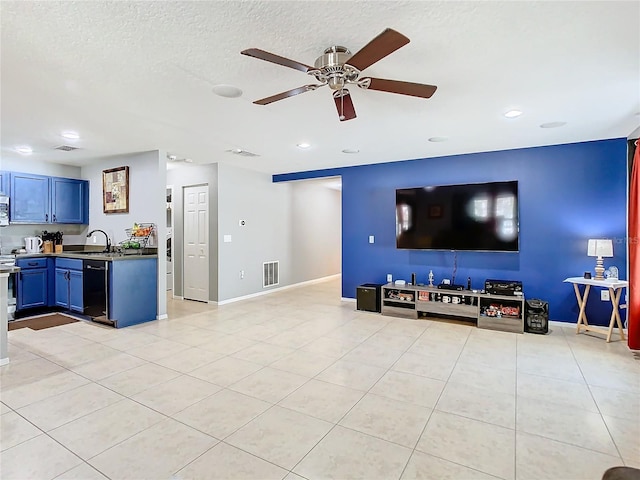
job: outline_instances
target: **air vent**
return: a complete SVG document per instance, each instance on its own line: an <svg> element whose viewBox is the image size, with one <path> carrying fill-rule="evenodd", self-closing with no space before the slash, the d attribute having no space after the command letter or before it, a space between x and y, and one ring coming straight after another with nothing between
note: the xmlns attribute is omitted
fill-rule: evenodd
<svg viewBox="0 0 640 480"><path fill-rule="evenodd" d="M79 149L79 147L76 147L68 145L62 145L57 147L56 147L53 149L64 151L71 151Z"/></svg>
<svg viewBox="0 0 640 480"><path fill-rule="evenodd" d="M279 261L272 261L263 263L263 288L280 284L279 283Z"/></svg>
<svg viewBox="0 0 640 480"><path fill-rule="evenodd" d="M227 150L227 152L237 155L245 157L256 157L260 155L241 149L237 148L235 149Z"/></svg>

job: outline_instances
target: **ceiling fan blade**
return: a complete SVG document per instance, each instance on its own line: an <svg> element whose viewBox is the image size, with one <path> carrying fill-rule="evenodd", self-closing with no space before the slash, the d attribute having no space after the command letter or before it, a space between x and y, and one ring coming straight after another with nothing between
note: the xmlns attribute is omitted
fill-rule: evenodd
<svg viewBox="0 0 640 480"><path fill-rule="evenodd" d="M356 68L361 71L385 57L410 42L409 38L392 29L388 28L371 41L352 56L346 63Z"/></svg>
<svg viewBox="0 0 640 480"><path fill-rule="evenodd" d="M315 90L324 85L306 85L301 87L280 93L272 96L257 100L252 103L260 105L265 105L284 99L306 92Z"/></svg>
<svg viewBox="0 0 640 480"><path fill-rule="evenodd" d="M252 48L241 51L241 54L264 60L270 62L284 66L301 71L305 73L315 68L287 58L273 54L257 48Z"/></svg>
<svg viewBox="0 0 640 480"><path fill-rule="evenodd" d="M354 107L349 91L345 89L333 92L334 101L337 108L340 121L344 121L356 118L356 115Z"/></svg>
<svg viewBox="0 0 640 480"><path fill-rule="evenodd" d="M429 98L433 95L437 88L436 86L423 84L375 78L364 78L359 86L366 89L412 96L424 98Z"/></svg>

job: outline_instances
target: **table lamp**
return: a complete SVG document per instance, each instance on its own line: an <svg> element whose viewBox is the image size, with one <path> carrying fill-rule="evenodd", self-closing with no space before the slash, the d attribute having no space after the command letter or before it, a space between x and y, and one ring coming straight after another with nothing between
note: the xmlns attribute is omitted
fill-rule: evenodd
<svg viewBox="0 0 640 480"><path fill-rule="evenodd" d="M587 255L593 257L597 257L595 269L596 277L595 275L595 280L604 280L604 274L603 257L613 257L613 243L611 239L588 239L588 251Z"/></svg>

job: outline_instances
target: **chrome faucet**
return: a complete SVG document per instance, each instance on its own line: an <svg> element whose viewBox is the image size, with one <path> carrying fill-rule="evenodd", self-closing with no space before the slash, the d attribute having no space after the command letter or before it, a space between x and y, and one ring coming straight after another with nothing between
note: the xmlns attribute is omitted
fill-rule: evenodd
<svg viewBox="0 0 640 480"><path fill-rule="evenodd" d="M96 230L93 230L87 234L87 238L91 237L95 232L100 232L105 235L106 241L106 247L104 251L102 252L107 253L109 253L111 249L111 243L107 233L102 230L98 229L94 229Z"/></svg>

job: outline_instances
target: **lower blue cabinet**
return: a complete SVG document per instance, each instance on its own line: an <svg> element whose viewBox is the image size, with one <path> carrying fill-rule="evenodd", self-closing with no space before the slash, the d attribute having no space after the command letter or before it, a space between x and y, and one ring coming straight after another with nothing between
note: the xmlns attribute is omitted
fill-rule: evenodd
<svg viewBox="0 0 640 480"><path fill-rule="evenodd" d="M83 284L82 261L70 259L56 258L55 279L55 305L61 307L82 313L84 309L83 306Z"/></svg>
<svg viewBox="0 0 640 480"><path fill-rule="evenodd" d="M16 309L20 310L39 307L45 307L50 305L50 301L49 288L50 286L48 262L48 258L20 258L16 260L16 265L22 269L16 275L16 284L17 288L16 297Z"/></svg>
<svg viewBox="0 0 640 480"><path fill-rule="evenodd" d="M48 273L47 268L36 268L32 269L23 269L18 273L17 290L17 310L39 307L43 307L48 305Z"/></svg>

